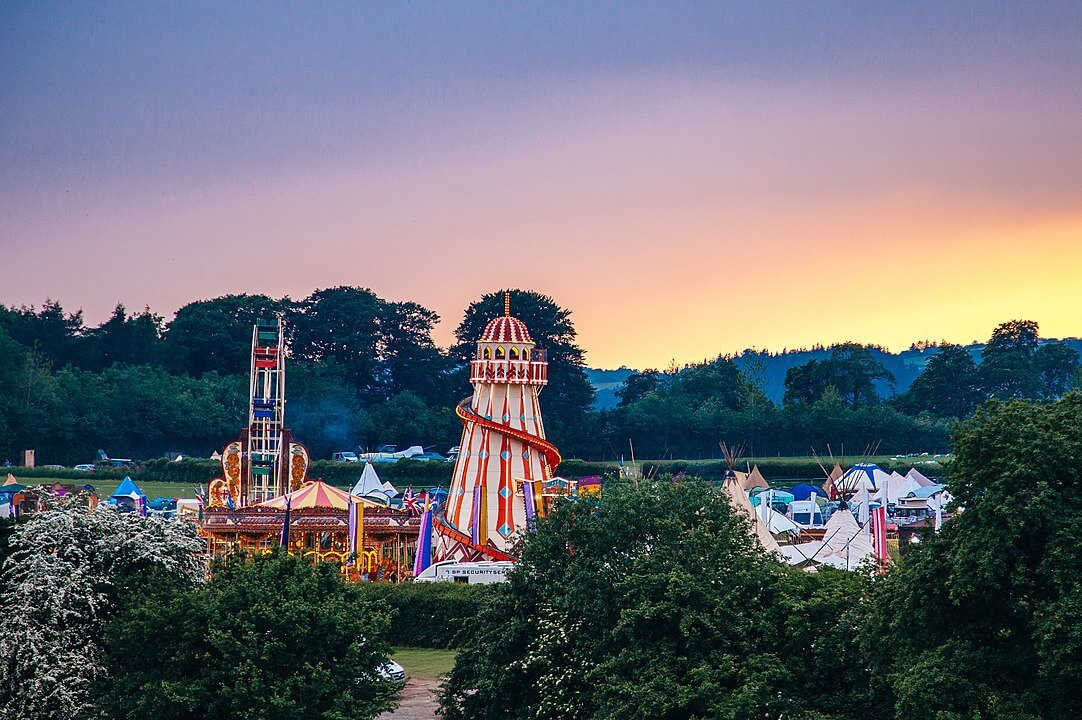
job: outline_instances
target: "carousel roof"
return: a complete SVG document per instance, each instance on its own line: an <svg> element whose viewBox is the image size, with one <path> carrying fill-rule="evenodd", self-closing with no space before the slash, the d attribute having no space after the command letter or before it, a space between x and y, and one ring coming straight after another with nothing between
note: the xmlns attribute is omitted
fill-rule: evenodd
<svg viewBox="0 0 1082 720"><path fill-rule="evenodd" d="M260 504L260 506L281 509L285 509L288 498L291 508L295 510L300 509L321 507L342 510L348 510L349 502L349 493L327 484L320 480L315 480L307 483L300 488L287 494L282 495Z"/></svg>

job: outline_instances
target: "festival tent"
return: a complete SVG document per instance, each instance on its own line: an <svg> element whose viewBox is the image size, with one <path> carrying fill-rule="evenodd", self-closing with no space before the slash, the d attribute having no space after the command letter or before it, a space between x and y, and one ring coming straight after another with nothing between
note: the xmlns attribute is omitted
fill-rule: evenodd
<svg viewBox="0 0 1082 720"><path fill-rule="evenodd" d="M763 503L757 509L758 516L763 524L767 527L772 535L785 534L800 534L800 527L789 518L769 507L769 503Z"/></svg>
<svg viewBox="0 0 1082 720"><path fill-rule="evenodd" d="M855 569L866 558L874 556L874 551L869 537L865 531L861 529L851 511L845 507L833 513L827 522L823 539L824 547L816 558L827 564L832 564L847 570Z"/></svg>
<svg viewBox="0 0 1082 720"><path fill-rule="evenodd" d="M779 545L767 526L759 517L743 489L741 479L735 475L726 478L723 484L723 490L728 497L731 504L740 511L746 514L751 523L753 533L767 552L775 552L780 551Z"/></svg>
<svg viewBox="0 0 1082 720"><path fill-rule="evenodd" d="M889 476L884 470L877 465L869 463L861 463L853 466L840 477L834 484L838 491L842 493L854 493L864 488L874 493L885 487Z"/></svg>
<svg viewBox="0 0 1082 720"><path fill-rule="evenodd" d="M357 497L363 497L373 492L377 492L381 493L381 497L386 497L388 490L384 483L380 479L372 463L366 463L361 475L357 482L350 491L349 494ZM397 495L397 491L391 485L391 490Z"/></svg>
<svg viewBox="0 0 1082 720"><path fill-rule="evenodd" d="M818 497L823 497L822 488L807 484L802 483L791 488L790 491L795 500L809 500L814 494Z"/></svg>
<svg viewBox="0 0 1082 720"><path fill-rule="evenodd" d="M795 498L793 494L789 492L781 490L769 488L753 495L750 501L753 506L759 506L763 498L768 498L770 502L780 502L786 504L791 503Z"/></svg>
<svg viewBox="0 0 1082 720"><path fill-rule="evenodd" d="M750 472L746 474L743 486L743 490L750 490L754 488L768 488L769 486L765 478L760 471L757 465L752 467Z"/></svg>
<svg viewBox="0 0 1082 720"><path fill-rule="evenodd" d="M20 483L18 481L13 475L9 473L5 482L0 488L0 493L9 494L24 492L27 488L27 486Z"/></svg>
<svg viewBox="0 0 1082 720"><path fill-rule="evenodd" d="M110 500L119 508L138 511L145 513L147 499L145 495L131 479L132 478L126 476L115 492L110 496Z"/></svg>
<svg viewBox="0 0 1082 720"><path fill-rule="evenodd" d="M811 566L822 564L826 555L823 550L823 541L813 541L783 546L780 549L783 556L789 564L801 566Z"/></svg>
<svg viewBox="0 0 1082 720"><path fill-rule="evenodd" d="M921 487L915 479L900 474L896 472L892 472L888 477L885 485L886 499L888 503L895 504L902 498L917 490Z"/></svg>
<svg viewBox="0 0 1082 720"><path fill-rule="evenodd" d="M915 468L911 468L905 476L917 482L920 486L925 487L935 484L933 481L928 478Z"/></svg>

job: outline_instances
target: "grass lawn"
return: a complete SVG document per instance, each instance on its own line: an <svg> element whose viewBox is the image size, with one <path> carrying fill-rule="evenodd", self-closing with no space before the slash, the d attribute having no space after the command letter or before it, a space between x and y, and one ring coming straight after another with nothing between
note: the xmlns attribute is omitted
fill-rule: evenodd
<svg viewBox="0 0 1082 720"><path fill-rule="evenodd" d="M453 650L400 647L394 647L392 653L392 658L402 666L410 677L422 679L438 679L449 673L453 665L457 651Z"/></svg>
<svg viewBox="0 0 1082 720"><path fill-rule="evenodd" d="M94 478L92 473L88 473L85 478L76 480L64 478L31 477L25 478L17 478L21 483L32 486L42 484L52 484L57 482L67 484L90 484L95 488L100 498L106 498L112 494L123 480ZM158 497L174 498L172 497L194 498L194 487L188 483L178 483L147 481L136 483L151 501ZM0 477L7 477L1 473Z"/></svg>

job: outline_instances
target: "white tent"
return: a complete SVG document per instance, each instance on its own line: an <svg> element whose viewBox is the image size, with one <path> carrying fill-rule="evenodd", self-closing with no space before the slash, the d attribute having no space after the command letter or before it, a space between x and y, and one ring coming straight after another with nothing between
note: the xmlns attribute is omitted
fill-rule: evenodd
<svg viewBox="0 0 1082 720"><path fill-rule="evenodd" d="M886 502L893 504L897 504L899 500L918 490L921 486L915 479L893 472L888 477L886 483Z"/></svg>
<svg viewBox="0 0 1082 720"><path fill-rule="evenodd" d="M759 517L773 535L785 533L790 534L799 534L801 528L790 519L784 515L775 511L770 507L770 503L763 502L756 508Z"/></svg>
<svg viewBox="0 0 1082 720"><path fill-rule="evenodd" d="M915 468L911 468L906 475L906 477L912 479L922 487L927 487L936 484Z"/></svg>
<svg viewBox="0 0 1082 720"><path fill-rule="evenodd" d="M847 493L854 493L864 488L874 493L886 486L889 475L877 465L868 463L861 463L853 466L836 481L835 485L840 492Z"/></svg>
<svg viewBox="0 0 1082 720"><path fill-rule="evenodd" d="M727 477L723 485L723 490L729 498L731 505L746 515L751 523L753 532L763 547L768 552L779 552L780 548L777 542L766 525L762 521L752 505L742 487L743 479L738 477Z"/></svg>
<svg viewBox="0 0 1082 720"><path fill-rule="evenodd" d="M822 562L824 554L822 551L823 545L822 541L811 541L803 543L788 545L781 547L781 552L789 564L795 565L810 561L814 563Z"/></svg>
<svg viewBox="0 0 1082 720"><path fill-rule="evenodd" d="M860 528L851 511L847 509L839 509L833 513L827 523L823 541L824 547L816 557L817 561L826 562L827 557L834 557L833 561L826 564L835 564L848 570L856 569L863 560L875 554L868 534Z"/></svg>
<svg viewBox="0 0 1082 720"><path fill-rule="evenodd" d="M350 494L357 497L363 497L377 491L382 494L386 494L387 491L379 477L372 463L366 463L360 478L350 491Z"/></svg>

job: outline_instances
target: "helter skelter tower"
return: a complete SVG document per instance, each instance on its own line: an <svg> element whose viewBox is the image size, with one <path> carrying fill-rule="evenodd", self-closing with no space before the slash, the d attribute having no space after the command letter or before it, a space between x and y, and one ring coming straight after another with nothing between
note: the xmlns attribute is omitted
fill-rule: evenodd
<svg viewBox="0 0 1082 720"><path fill-rule="evenodd" d="M434 561L454 559L462 561L515 559L509 554L514 534L528 528L536 516L543 512L542 489L561 459L558 450L546 438L537 395L547 383L547 360L544 350L536 349L526 325L510 314L510 294L505 294L504 315L489 322L477 345L477 351L469 369L474 392L457 406L456 412L464 427L449 495L434 519L436 542Z"/></svg>

